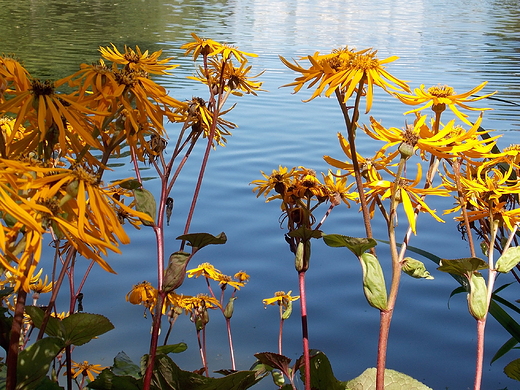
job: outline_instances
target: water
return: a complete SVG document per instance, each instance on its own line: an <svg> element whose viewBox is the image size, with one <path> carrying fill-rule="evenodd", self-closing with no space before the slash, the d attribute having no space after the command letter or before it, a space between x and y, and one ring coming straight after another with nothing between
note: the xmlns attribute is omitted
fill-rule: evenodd
<svg viewBox="0 0 520 390"><path fill-rule="evenodd" d="M190 31L260 54L251 62L258 71L267 70L262 77L267 93L243 98L228 118L239 125L226 148L213 151L191 231L227 232L228 244L204 249L194 260L197 264L208 260L227 275L243 269L251 275L251 282L239 292L233 323L238 369L247 369L254 362L253 353L277 350L277 308L264 309L261 300L280 290L298 290L296 273L278 222L279 206L255 198L248 183L280 165L293 166L303 165L325 172L328 168L321 156L342 157L335 134L343 129L342 118L334 100L323 98L305 104L300 101L311 95L307 91L293 96L289 88L278 88L296 77L277 57L294 58L346 45L358 48L375 47L382 59L394 54L401 58L387 67L393 75L409 81L411 86L449 84L462 93L488 79L489 83L482 93L498 90L497 97L520 104L520 14L518 1L372 0L362 2L294 0L163 1L159 0L91 1L39 0L12 2L0 0L0 52L17 54L34 76L58 78L75 71L79 63L96 61L99 45L136 46L153 51L162 49L167 56L175 56L181 67L160 80L177 99L187 99L204 92L183 77L194 71L189 58L182 57L181 44L191 40ZM475 322L467 312L465 297L457 295L448 302L449 293L458 286L451 277L436 271L433 264L426 263L436 280L431 281L403 278L390 337L388 367L407 373L435 389L463 389L472 388L475 352ZM337 378L349 380L375 364L379 313L368 306L362 294L359 263L344 250L332 249L316 241L308 279L310 347L323 350L330 358ZM109 275L95 268L84 289L84 310L107 315L117 329L74 351L76 360L110 365L114 356L123 349L136 363L148 347L150 319L143 319L143 309L125 302L125 295L137 282L155 280L153 237L151 230L131 231L132 243L123 249L123 255L108 259L119 275ZM439 225L423 214L412 244L445 257L458 258L467 255L467 245L461 241L453 223ZM517 357L514 351L490 366L490 358L510 336L491 318L488 329L483 389L519 388L502 373L503 365ZM174 237L180 234L198 169L199 149L174 190L175 206L172 224L167 230L167 254L179 249ZM485 113L484 127L503 133L502 146L515 142L520 125L520 107L492 99L483 103L495 110ZM215 312L208 327L208 354L211 371L229 367L223 322ZM171 342L186 341L190 349L174 358L184 369L193 370L200 366L192 324L185 317L176 324ZM361 236L363 232L359 215L352 209L336 209L323 228L325 232ZM377 93L371 114L387 126L404 126L403 106L385 94ZM296 310L284 328L284 354L295 360L301 352L300 326ZM203 281L189 279L181 289L187 294L205 291ZM360 152L373 153L373 141L362 144ZM266 378L257 388L274 388ZM498 285L511 281L508 276L499 278ZM376 226L376 234L383 236L384 228ZM157 190L157 182L152 180L148 188ZM517 298L513 285L508 297ZM132 174L129 169L120 173L121 177Z"/></svg>

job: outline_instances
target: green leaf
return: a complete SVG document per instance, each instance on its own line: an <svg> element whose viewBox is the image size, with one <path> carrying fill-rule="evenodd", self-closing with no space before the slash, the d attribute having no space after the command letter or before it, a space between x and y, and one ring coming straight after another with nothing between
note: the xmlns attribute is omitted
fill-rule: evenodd
<svg viewBox="0 0 520 390"><path fill-rule="evenodd" d="M481 273L475 272L469 276L470 291L468 295L468 307L471 314L475 319L479 320L483 319L486 315L488 310L487 289L486 282Z"/></svg>
<svg viewBox="0 0 520 390"><path fill-rule="evenodd" d="M65 346L64 341L57 337L46 337L36 342L20 352L18 357L17 378L16 390L26 390L35 389L44 378L48 371L53 360Z"/></svg>
<svg viewBox="0 0 520 390"><path fill-rule="evenodd" d="M310 240L311 238L315 238L318 239L322 237L323 233L319 230L306 228L305 226L301 226L296 229L291 231L286 234L290 237L296 238L300 238L303 242Z"/></svg>
<svg viewBox="0 0 520 390"><path fill-rule="evenodd" d="M497 271L503 273L507 273L511 271L511 269L515 267L520 261L520 247L509 247L500 257L497 261L495 267Z"/></svg>
<svg viewBox="0 0 520 390"><path fill-rule="evenodd" d="M176 238L179 240L183 240L188 241L189 245L193 247L193 248L197 250L202 248L208 245L215 245L226 244L227 238L224 232L221 232L218 236L214 236L208 233L195 233L185 234Z"/></svg>
<svg viewBox="0 0 520 390"><path fill-rule="evenodd" d="M133 190L136 206L135 205L136 210L145 213L151 217L152 221L145 220L141 220L144 225L149 226L154 226L156 218L156 203L155 198L151 192L143 188L138 188Z"/></svg>
<svg viewBox="0 0 520 390"><path fill-rule="evenodd" d="M136 179L130 179L122 182L118 185L121 187L128 190L133 190L138 189L142 186L140 182Z"/></svg>
<svg viewBox="0 0 520 390"><path fill-rule="evenodd" d="M159 346L157 349L157 353L165 354L172 353L179 353L184 352L188 348L186 343L180 342L182 343L167 345Z"/></svg>
<svg viewBox="0 0 520 390"><path fill-rule="evenodd" d="M440 265L437 269L440 271L454 274L464 276L466 276L474 271L476 271L488 268L488 264L483 260L479 258L473 257L471 258L451 259L442 259Z"/></svg>
<svg viewBox="0 0 520 390"><path fill-rule="evenodd" d="M370 305L380 310L386 310L387 306L387 294L384 276L380 263L376 257L369 253L363 253L359 258L361 263L363 276L363 286L365 297Z"/></svg>
<svg viewBox="0 0 520 390"><path fill-rule="evenodd" d="M311 350L311 371L311 388L318 390L343 390L347 389L346 382L342 382L336 379L333 372L332 367L328 358L322 351ZM300 370L300 374L302 381L304 381L305 375L305 370L303 366Z"/></svg>
<svg viewBox="0 0 520 390"><path fill-rule="evenodd" d="M499 305L492 298L489 308L489 313L502 325L504 329L508 331L511 336L513 336L520 344L520 325Z"/></svg>
<svg viewBox="0 0 520 390"><path fill-rule="evenodd" d="M491 360L490 363L491 364L498 359L503 356L508 352L518 345L518 340L517 340L513 337L512 337L508 340L500 347Z"/></svg>
<svg viewBox="0 0 520 390"><path fill-rule="evenodd" d="M515 380L520 381L520 359L516 359L506 365L504 369L504 373L510 378Z"/></svg>
<svg viewBox="0 0 520 390"><path fill-rule="evenodd" d="M389 369L385 369L385 390L432 390L432 389L413 378L405 374ZM359 376L351 380L346 383L346 389L359 389L361 390L376 389L376 368L368 368Z"/></svg>
<svg viewBox="0 0 520 390"><path fill-rule="evenodd" d="M166 293L168 293L178 288L182 285L186 275L186 268L191 257L190 254L182 251L178 251L170 255L167 268L166 267L164 278L164 289Z"/></svg>
<svg viewBox="0 0 520 390"><path fill-rule="evenodd" d="M114 328L113 324L105 317L99 314L81 313L74 313L63 319L62 324L65 330L65 334L64 338L67 346L73 344L77 346L83 345L98 336L105 333Z"/></svg>
<svg viewBox="0 0 520 390"><path fill-rule="evenodd" d="M343 235L335 234L323 234L323 239L325 243L329 246L334 247L346 247L354 253L358 257L368 250L376 246L377 245L377 241L371 238L359 238L351 237Z"/></svg>
<svg viewBox="0 0 520 390"><path fill-rule="evenodd" d="M131 376L120 376L116 375L108 369L105 369L97 376L95 380L86 386L91 389L104 390L142 390L142 380L138 380Z"/></svg>
<svg viewBox="0 0 520 390"><path fill-rule="evenodd" d="M64 390L64 387L61 386L56 382L52 380L48 377L46 376L40 383L36 388L35 390Z"/></svg>
<svg viewBox="0 0 520 390"><path fill-rule="evenodd" d="M112 373L119 376L131 376L137 379L141 377L140 367L134 363L132 361L123 351L118 353L114 359L114 364L111 369Z"/></svg>
<svg viewBox="0 0 520 390"><path fill-rule="evenodd" d="M159 390L244 390L250 388L260 380L265 375L265 371L260 377L256 371L239 371L221 378L215 378L207 377L190 372L181 370L167 355L160 354L156 356L154 372L152 380L152 389Z"/></svg>
<svg viewBox="0 0 520 390"><path fill-rule="evenodd" d="M283 355L278 354L269 352L262 353L258 353L254 355L261 363L265 365L281 371L286 377L291 378L293 374L290 367L291 359Z"/></svg>
<svg viewBox="0 0 520 390"><path fill-rule="evenodd" d="M421 261L408 257L406 257L403 261L402 271L415 278L434 279L426 269L425 265Z"/></svg>
<svg viewBox="0 0 520 390"><path fill-rule="evenodd" d="M45 329L45 333L49 336L58 337L64 339L65 335L65 329L62 324L60 319L50 316L48 320L47 325ZM26 306L25 311L31 318L35 327L40 329L42 325L45 312L40 307L32 306Z"/></svg>

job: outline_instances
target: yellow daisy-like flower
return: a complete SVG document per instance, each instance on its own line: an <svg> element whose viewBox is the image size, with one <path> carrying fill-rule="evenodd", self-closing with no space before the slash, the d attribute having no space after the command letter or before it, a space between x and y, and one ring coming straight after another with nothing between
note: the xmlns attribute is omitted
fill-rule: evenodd
<svg viewBox="0 0 520 390"><path fill-rule="evenodd" d="M489 139L482 140L477 137L482 132L478 132L482 119L481 115L468 131L463 131L459 128L454 128L455 120L452 120L436 133L431 130L426 122L428 116L419 114L413 126L409 125L404 130L393 127L386 128L378 122L372 117L370 118L371 124L371 129L364 125L364 129L367 134L374 139L385 141L387 143L382 149L386 149L396 145L407 144L414 150L420 149L422 158L426 159L425 152L429 153L440 158L451 158L459 156L466 152L474 153L477 148L482 153L489 153L494 145ZM492 141L498 137L494 137L490 140Z"/></svg>
<svg viewBox="0 0 520 390"><path fill-rule="evenodd" d="M72 374L73 378L77 378L79 375L88 376L90 381L94 381L94 374L98 374L107 367L104 367L98 364L91 364L87 361L83 361L82 363L77 363L73 361L72 364Z"/></svg>
<svg viewBox="0 0 520 390"><path fill-rule="evenodd" d="M327 175L322 173L324 180L325 186L327 189L329 197L329 201L335 206L339 205L343 201L350 208L349 200L357 201L358 195L355 191L354 193L349 192L350 188L355 184L353 183L347 186L347 175L342 175L340 169L334 175L330 169Z"/></svg>
<svg viewBox="0 0 520 390"><path fill-rule="evenodd" d="M244 283L239 281L233 280L231 276L225 275L220 275L218 279L220 279L218 281L222 289L225 289L227 285L229 285L239 291L241 286L242 288L245 284Z"/></svg>
<svg viewBox="0 0 520 390"><path fill-rule="evenodd" d="M203 276L216 281L220 281L220 277L224 275L210 263L205 262L201 264L197 267L186 271L188 278Z"/></svg>
<svg viewBox="0 0 520 390"><path fill-rule="evenodd" d="M157 291L148 281L143 281L133 287L131 291L126 295L126 300L131 303L135 305L141 304L150 309L155 305L157 298Z"/></svg>
<svg viewBox="0 0 520 390"><path fill-rule="evenodd" d="M396 97L402 102L408 105L419 105L423 104L423 106L407 112L405 114L417 112L427 108L431 107L434 112L443 112L447 107L460 119L465 123L472 126L473 125L467 118L468 116L460 111L457 106L467 110L478 111L489 110L489 108L473 108L464 103L469 103L484 99L495 94L496 92L476 97L470 98L470 96L478 92L484 88L488 81L486 81L466 93L456 94L453 88L447 85L441 86L433 86L426 90L423 84L418 88L414 89L414 95L408 95L395 93Z"/></svg>
<svg viewBox="0 0 520 390"><path fill-rule="evenodd" d="M43 282L40 277L36 282L32 282L29 286L31 291L34 293L38 293L38 294L51 292L53 287L53 282L48 283L48 277L46 274Z"/></svg>
<svg viewBox="0 0 520 390"><path fill-rule="evenodd" d="M173 57L163 59L159 59L163 51L161 50L149 54L148 49L143 53L138 45L134 50L125 45L124 53L119 52L115 45L111 43L112 47L100 47L99 51L104 58L114 63L124 65L128 69L135 71L143 71L154 74L171 74L166 71L180 66L168 64L172 59Z"/></svg>
<svg viewBox="0 0 520 390"><path fill-rule="evenodd" d="M296 170L297 169L293 168L289 172L287 167L279 166L278 170L273 170L271 174L267 175L262 170L261 173L266 180L256 180L249 183L256 185L253 189L253 192L257 192L257 197L263 194L266 198L273 189L279 194L284 194L286 189L291 183L291 182Z"/></svg>
<svg viewBox="0 0 520 390"><path fill-rule="evenodd" d="M258 81L253 81L265 72L261 72L254 76L248 76L252 66L247 66L247 60L243 60L238 68L230 62L216 59L211 59L208 64L208 68L199 67L196 76L189 76L188 78L198 81L206 85L210 85L220 91L229 91L233 94L242 97L243 93L257 95L257 91L263 91L261 87L263 83Z"/></svg>
<svg viewBox="0 0 520 390"><path fill-rule="evenodd" d="M245 271L238 271L234 276L234 278L240 282L245 283L249 281L250 277Z"/></svg>
<svg viewBox="0 0 520 390"><path fill-rule="evenodd" d="M279 57L285 65L302 76L295 79L295 82L283 86L295 86L294 93L298 92L309 81L309 88L318 85L312 97L305 101L310 101L324 92L326 97L330 97L336 90L340 91L344 104L357 89L363 88L367 98L366 105L366 112L370 111L373 99L373 85L378 86L385 90L404 91L410 92L408 85L403 81L398 79L385 70L385 65L398 59L398 57L394 56L381 60L377 58L377 51L372 49L366 49L357 52L346 47L338 49L327 55L320 55L318 51L314 55L305 57L312 65L308 68L304 68L297 63L293 64L282 57Z"/></svg>
<svg viewBox="0 0 520 390"><path fill-rule="evenodd" d="M442 186L426 188L418 188L422 177L422 172L421 165L417 164L418 169L416 178L413 181L402 177L398 182L397 187L398 192L396 198L402 204L410 226L414 234L416 234L415 207L420 206L420 211L428 213L439 222L445 222L437 216L435 210L433 210L424 202L423 197L427 195L449 196L451 194ZM391 197L394 189L394 182L385 180L380 180L375 182L367 183L366 187L370 189L367 193L367 201L372 214L377 204L376 196L383 200Z"/></svg>
<svg viewBox="0 0 520 390"><path fill-rule="evenodd" d="M301 297L299 296L291 296L292 291L288 291L286 294L284 291L277 291L272 298L263 299L263 302L264 306L277 304L284 307L286 309L288 305L289 302L292 302L297 300Z"/></svg>
<svg viewBox="0 0 520 390"><path fill-rule="evenodd" d="M215 309L221 307L220 303L217 299L206 294L198 294L197 296L193 297L186 298L185 303L192 309Z"/></svg>
<svg viewBox="0 0 520 390"><path fill-rule="evenodd" d="M215 56L221 54L224 60L228 60L233 56L240 62L245 60L244 56L257 57L257 55L253 53L246 53L226 44L222 44L213 40L204 38L200 38L194 33L190 33L195 40L194 42L187 43L182 45L181 49L186 49L185 56L193 52L193 60L195 61L201 53L205 57Z"/></svg>

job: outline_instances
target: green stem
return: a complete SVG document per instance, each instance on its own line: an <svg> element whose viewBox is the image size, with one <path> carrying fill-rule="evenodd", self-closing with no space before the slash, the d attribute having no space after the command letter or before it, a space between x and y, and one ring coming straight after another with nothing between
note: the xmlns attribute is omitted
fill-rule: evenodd
<svg viewBox="0 0 520 390"><path fill-rule="evenodd" d="M389 295L388 298L387 309L380 312L380 326L378 348L376 382L376 390L384 390L384 377L386 366L386 357L387 353L389 332L398 292L400 281L402 264L399 260L399 254L397 248L395 233L395 220L398 201L397 196L399 190L399 183L407 160L405 157L401 157L398 168L391 195L388 228L392 265L392 276Z"/></svg>

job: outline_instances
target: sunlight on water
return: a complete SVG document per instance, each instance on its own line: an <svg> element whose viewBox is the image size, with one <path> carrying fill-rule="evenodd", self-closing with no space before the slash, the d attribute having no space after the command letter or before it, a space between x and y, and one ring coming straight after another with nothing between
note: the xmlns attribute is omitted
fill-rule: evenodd
<svg viewBox="0 0 520 390"><path fill-rule="evenodd" d="M295 166L302 165L324 172L329 169L321 157L326 154L342 159L335 133L343 130L343 121L335 100L323 98L305 104L300 101L310 96L308 91L293 96L290 88L278 88L295 78L277 57L295 58L343 46L378 49L380 58L396 55L401 58L388 66L390 72L413 87L449 84L462 93L486 80L490 81L482 93L498 90L497 99L483 102L495 111L486 112L483 127L497 130L504 134L502 146L515 142L520 125L520 21L518 1L448 1L392 0L352 2L301 0L232 0L224 1L182 0L68 1L34 0L4 4L0 11L2 17L0 53L16 53L35 77L60 78L78 69L79 63L98 60L98 45L136 46L153 51L161 49L181 65L172 76L161 76L160 81L177 99L189 99L194 95L204 96L204 90L184 78L194 71L190 58L182 58L181 44L191 40L190 31L260 54L251 62L257 71L266 70L262 78L266 92L242 98L228 118L239 125L227 147L213 151L192 230L217 234L224 230L229 238L227 245L205 249L194 262L209 261L226 274L247 270L252 280L239 294L233 321L239 369L247 369L254 362L253 353L276 349L278 323L276 308L264 309L260 300L279 290L298 290L293 261L280 229L278 204L264 204L264 198L256 199L248 183L280 165ZM448 296L457 285L449 276L436 272L432 262L430 268L436 279L432 281L403 279L390 337L388 367L407 373L435 389L467 389L473 381L475 326L461 294L452 298L448 309ZM330 357L336 376L343 381L354 377L375 363L379 313L368 306L362 294L359 264L348 253L316 243L308 276L309 314L311 347L323 350ZM142 318L143 309L125 302L125 294L138 282L155 279L153 235L149 228L131 232L132 244L123 249L123 255L109 258L119 275L114 276L95 269L84 291L84 310L104 314L112 320L117 330L75 351L76 360L86 359L109 366L114 356L123 349L136 363L148 347L151 320ZM452 222L442 226L423 215L412 244L445 257L463 257L468 250ZM187 167L174 192L175 206L172 225L168 228L167 251L175 252L199 166L195 156ZM501 372L508 356L489 366L490 357L510 336L493 321L489 322L483 389L496 389L517 386ZM208 334L210 370L229 367L223 322L214 314ZM187 341L189 350L173 358L184 368L192 371L200 367L193 327L185 317L176 324L173 342ZM371 114L388 126L404 127L403 106L384 93L377 93ZM364 235L355 208L335 211L324 227L325 232ZM295 360L300 354L300 327L296 311L285 327L284 353ZM198 293L205 287L201 280L189 280L182 288L185 294ZM368 139L360 151L372 154L376 147ZM268 378L256 388L274 388ZM131 176L130 167L116 177ZM153 191L157 184L152 180L148 184ZM501 277L499 285L511 280Z"/></svg>

